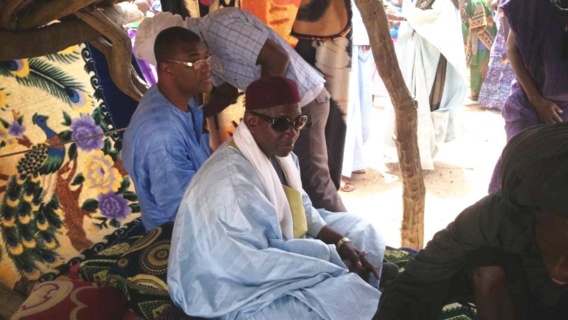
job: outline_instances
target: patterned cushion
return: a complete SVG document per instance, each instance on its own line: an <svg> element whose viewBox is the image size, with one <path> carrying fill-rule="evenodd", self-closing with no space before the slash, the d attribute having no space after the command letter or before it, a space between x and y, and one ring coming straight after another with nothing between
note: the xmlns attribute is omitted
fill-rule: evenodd
<svg viewBox="0 0 568 320"><path fill-rule="evenodd" d="M110 287L103 287L95 283L89 283L80 281L58 280L38 283L34 286L30 296L26 299L11 320L21 320L28 319L32 320L73 319L99 319L103 320L116 319L122 319L127 310L125 295L114 288Z"/></svg>
<svg viewBox="0 0 568 320"><path fill-rule="evenodd" d="M168 223L148 232L131 245L130 249L120 257L116 263L108 272L108 283L123 292L127 295L129 307L131 309L147 319L154 319L164 310L173 304L169 296L167 285L167 267L173 227L173 223Z"/></svg>
<svg viewBox="0 0 568 320"><path fill-rule="evenodd" d="M101 269L107 269L112 266L121 253L112 254L116 251L126 242L133 241L145 232L143 225L140 218L137 218L132 221L124 225L110 234L105 236L103 240L95 244L91 247L80 252L80 254L72 258L65 263L55 268L50 272L43 274L38 280L41 282L59 279L63 276L71 276L72 280L78 278L71 275L73 269L83 265L81 271L84 272L80 275L83 280L89 282L95 282L93 277L96 272L101 271L95 267L99 264L106 266ZM88 272L85 271L89 268L83 267L90 264L93 268ZM108 261L112 259L112 263Z"/></svg>
<svg viewBox="0 0 568 320"><path fill-rule="evenodd" d="M456 302L445 305L438 320L477 320L477 313L473 304L468 304ZM399 266L399 273L404 271L406 264L410 261L414 259L418 252L417 250L410 248L398 248L398 249L387 246L384 257L384 262L394 263ZM381 289L384 290L384 286L388 286L388 283L385 284L381 283Z"/></svg>
<svg viewBox="0 0 568 320"><path fill-rule="evenodd" d="M127 295L128 307L139 315L147 319L154 319L167 308L173 305L167 289L167 266L173 226L172 222L142 234L130 237L110 247L99 252L94 256L81 264L80 275L83 280L109 284Z"/></svg>
<svg viewBox="0 0 568 320"><path fill-rule="evenodd" d="M120 242L100 251L96 254L81 263L79 274L82 280L90 282L106 283L108 281L107 276L108 272L116 263L119 258L130 249L131 245L138 239L142 237L142 235L135 236L125 239Z"/></svg>

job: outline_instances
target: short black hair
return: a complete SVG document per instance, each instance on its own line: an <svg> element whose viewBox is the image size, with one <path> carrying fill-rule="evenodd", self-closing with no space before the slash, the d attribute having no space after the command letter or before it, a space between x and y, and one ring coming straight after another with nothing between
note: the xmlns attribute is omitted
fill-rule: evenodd
<svg viewBox="0 0 568 320"><path fill-rule="evenodd" d="M154 53L157 62L168 60L173 58L177 52L181 43L190 44L197 44L203 40L195 33L183 27L175 26L162 30L157 36L154 45Z"/></svg>

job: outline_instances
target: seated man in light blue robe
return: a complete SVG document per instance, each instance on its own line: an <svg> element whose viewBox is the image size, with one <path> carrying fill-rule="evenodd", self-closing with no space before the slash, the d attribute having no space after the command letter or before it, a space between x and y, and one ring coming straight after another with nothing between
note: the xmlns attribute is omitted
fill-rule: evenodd
<svg viewBox="0 0 568 320"><path fill-rule="evenodd" d="M149 230L168 222L173 221L183 194L198 168L206 161L210 154L209 135L203 132L203 112L197 106L193 97L198 94L210 91L212 87L208 51L203 41L194 33L184 28L175 27L163 30L157 37L154 47L157 64L158 83L150 88L144 95L132 117L123 139L123 163L134 183L141 209L141 217L145 228Z"/></svg>
<svg viewBox="0 0 568 320"><path fill-rule="evenodd" d="M302 188L297 158L291 153L300 130L305 126L307 118L301 114L299 93L294 82L282 77L263 77L250 84L245 93L246 112L232 139L219 147L194 177L183 198L176 216L169 259L168 288L173 301L189 315L207 318L240 319L371 319L377 308L380 295L377 285L385 247L384 242L374 228L358 217L345 213L334 213L323 210L316 210Z"/></svg>

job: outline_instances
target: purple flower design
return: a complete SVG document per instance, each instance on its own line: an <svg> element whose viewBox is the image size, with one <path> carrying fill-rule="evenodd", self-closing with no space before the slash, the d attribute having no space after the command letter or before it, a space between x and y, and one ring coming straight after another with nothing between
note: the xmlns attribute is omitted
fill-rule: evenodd
<svg viewBox="0 0 568 320"><path fill-rule="evenodd" d="M11 124L8 129L9 134L17 138L21 138L26 128L17 121L14 120Z"/></svg>
<svg viewBox="0 0 568 320"><path fill-rule="evenodd" d="M121 194L116 194L112 192L108 193L99 195L98 199L99 203L99 208L102 214L107 217L113 219L124 218L131 213L131 209L127 201Z"/></svg>
<svg viewBox="0 0 568 320"><path fill-rule="evenodd" d="M100 127L96 125L93 118L88 115L82 115L82 116L73 120L71 125L72 133L71 138L76 144L79 149L86 151L90 151L100 149L103 147L103 131Z"/></svg>

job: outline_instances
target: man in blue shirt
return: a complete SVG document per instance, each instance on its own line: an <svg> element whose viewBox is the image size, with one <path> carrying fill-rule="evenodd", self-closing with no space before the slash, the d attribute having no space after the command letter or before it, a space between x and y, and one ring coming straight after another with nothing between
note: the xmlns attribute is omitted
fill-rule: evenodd
<svg viewBox="0 0 568 320"><path fill-rule="evenodd" d="M175 27L163 30L157 37L154 47L157 64L158 83L150 88L144 95L132 117L123 139L123 162L134 183L141 207L142 221L147 231L174 219L182 196L198 168L206 161L210 154L209 135L203 132L203 114L192 98L196 95L210 91L212 87L208 50L203 41L194 33L185 28Z"/></svg>

